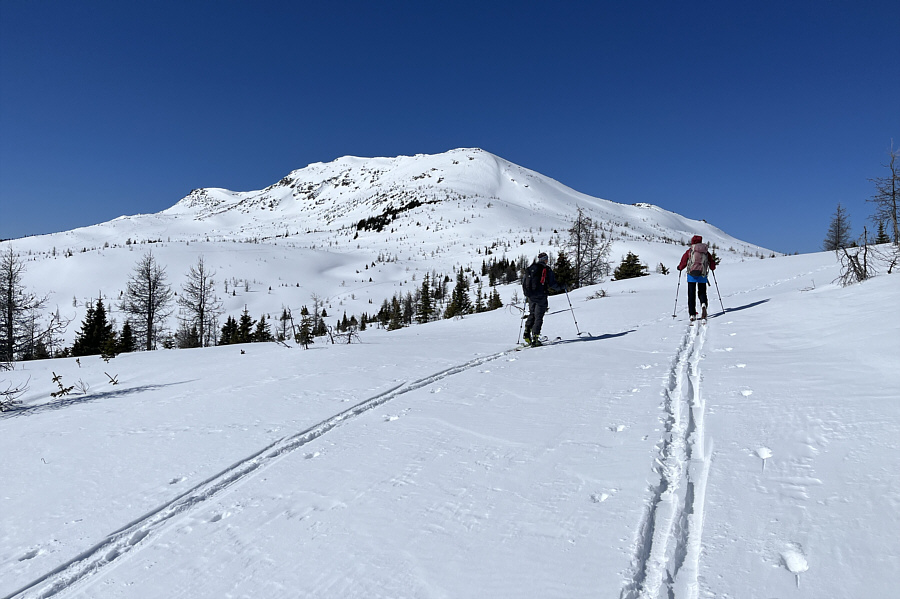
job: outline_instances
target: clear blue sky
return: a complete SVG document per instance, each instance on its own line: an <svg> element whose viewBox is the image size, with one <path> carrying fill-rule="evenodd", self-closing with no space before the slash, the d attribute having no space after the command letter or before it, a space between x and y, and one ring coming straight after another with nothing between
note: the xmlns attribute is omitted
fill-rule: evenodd
<svg viewBox="0 0 900 599"><path fill-rule="evenodd" d="M693 218L703 218L738 237L783 252L818 250L838 201L848 208L856 234L870 215L871 177L885 176L888 149L900 146L900 2L890 1L543 2L419 2L114 1L0 0L0 239L52 232L167 208L196 187L223 187L240 191L264 188L294 169L346 155L375 156L441 152L458 147L479 147L552 177L584 193L624 203L650 202Z"/></svg>

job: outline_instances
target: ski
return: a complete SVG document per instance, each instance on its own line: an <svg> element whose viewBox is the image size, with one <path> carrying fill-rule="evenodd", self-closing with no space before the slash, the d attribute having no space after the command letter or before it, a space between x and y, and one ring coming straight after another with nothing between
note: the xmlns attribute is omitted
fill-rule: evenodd
<svg viewBox="0 0 900 599"><path fill-rule="evenodd" d="M530 348L536 348L543 347L555 344L562 341L562 337L557 337L551 340L548 336L542 336L540 339L540 345L532 345L532 343L526 341L520 344L514 349L517 351Z"/></svg>

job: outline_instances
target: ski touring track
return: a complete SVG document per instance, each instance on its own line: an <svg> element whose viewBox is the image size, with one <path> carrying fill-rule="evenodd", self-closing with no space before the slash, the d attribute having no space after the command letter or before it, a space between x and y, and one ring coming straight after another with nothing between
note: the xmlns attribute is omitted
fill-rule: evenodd
<svg viewBox="0 0 900 599"><path fill-rule="evenodd" d="M281 458L301 448L339 426L399 396L511 354L514 348L497 353L481 356L410 383L405 382L371 397L296 434L280 438L261 450L237 462L155 509L110 534L103 540L66 562L2 599L46 599L77 588L95 574L112 567L125 556L148 544L166 528L173 519L202 505L255 475Z"/></svg>
<svg viewBox="0 0 900 599"><path fill-rule="evenodd" d="M699 573L705 494L713 448L712 442L706 443L704 422L705 402L701 392L701 379L699 365L707 332L707 324L689 325L672 362L663 393L664 401L665 433L654 470L660 477L659 483L649 489L651 497L638 532L630 577L620 595L620 599L697 599L699 595Z"/></svg>

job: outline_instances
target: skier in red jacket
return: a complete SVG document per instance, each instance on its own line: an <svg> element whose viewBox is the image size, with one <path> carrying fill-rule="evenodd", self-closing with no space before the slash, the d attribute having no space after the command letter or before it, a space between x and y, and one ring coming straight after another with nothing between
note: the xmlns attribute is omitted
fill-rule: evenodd
<svg viewBox="0 0 900 599"><path fill-rule="evenodd" d="M688 272L687 280L688 284L688 308L691 321L695 320L697 316L696 303L696 297L698 293L701 305L701 319L706 319L708 302L707 295L708 273L710 269L715 271L716 263L715 256L710 254L708 246L702 239L701 235L694 235L691 240L691 244L682 257L677 269L681 271L687 268Z"/></svg>

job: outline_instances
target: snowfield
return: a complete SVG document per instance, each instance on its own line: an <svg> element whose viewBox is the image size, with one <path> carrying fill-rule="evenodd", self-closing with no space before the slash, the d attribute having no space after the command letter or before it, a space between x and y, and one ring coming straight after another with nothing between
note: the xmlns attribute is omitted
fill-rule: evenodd
<svg viewBox="0 0 900 599"><path fill-rule="evenodd" d="M544 331L564 341L544 348L514 351L521 318L512 308L388 332L369 329L351 346L316 342L309 350L272 343L125 354L106 362L95 356L24 363L1 378L30 385L18 409L0 416L0 597L171 598L177 597L320 598L604 597L635 598L893 597L900 584L900 298L895 275L840 289L835 257L825 253L722 263L717 273L724 314L713 286L709 324L689 326L682 283L677 318L672 317L678 276L652 276L600 285L610 296L589 300L599 287L581 289L552 299ZM82 381L87 392L52 400L54 372L66 385ZM684 249L670 245L666 262L674 267Z"/></svg>
<svg viewBox="0 0 900 599"><path fill-rule="evenodd" d="M125 320L118 303L134 265L151 251L177 294L200 256L213 272L226 316L266 314L273 329L283 308L326 306L329 326L346 314L376 313L384 300L420 289L425 276L454 276L461 268L480 275L482 264L557 253L579 208L600 224L614 266L629 251L638 254L651 276L584 287L552 299L543 333L562 341L546 347L515 351L522 325L518 284L498 285L505 309L386 332L371 326L351 345L318 340L308 349L275 343L130 353L105 361L97 356L17 363L14 372L0 372L0 388L28 386L16 408L0 416L0 598L70 598L573 598L666 599L883 598L897 596L900 578L900 288L894 274L842 289L834 284L839 267L833 254L782 256L732 237L712 225L648 205L626 206L591 197L478 149L462 149L435 156L340 160L309 165L261 191L197 190L159 214L129 216L73 231L4 242L25 265L24 284L72 323L59 342L70 347L90 303L101 296L118 330ZM655 274L659 262L674 271L688 239L699 232L722 260L709 293L712 316L706 326L686 321L686 287L676 274ZM56 399L54 378L74 391ZM382 230L356 225L376 216Z"/></svg>

